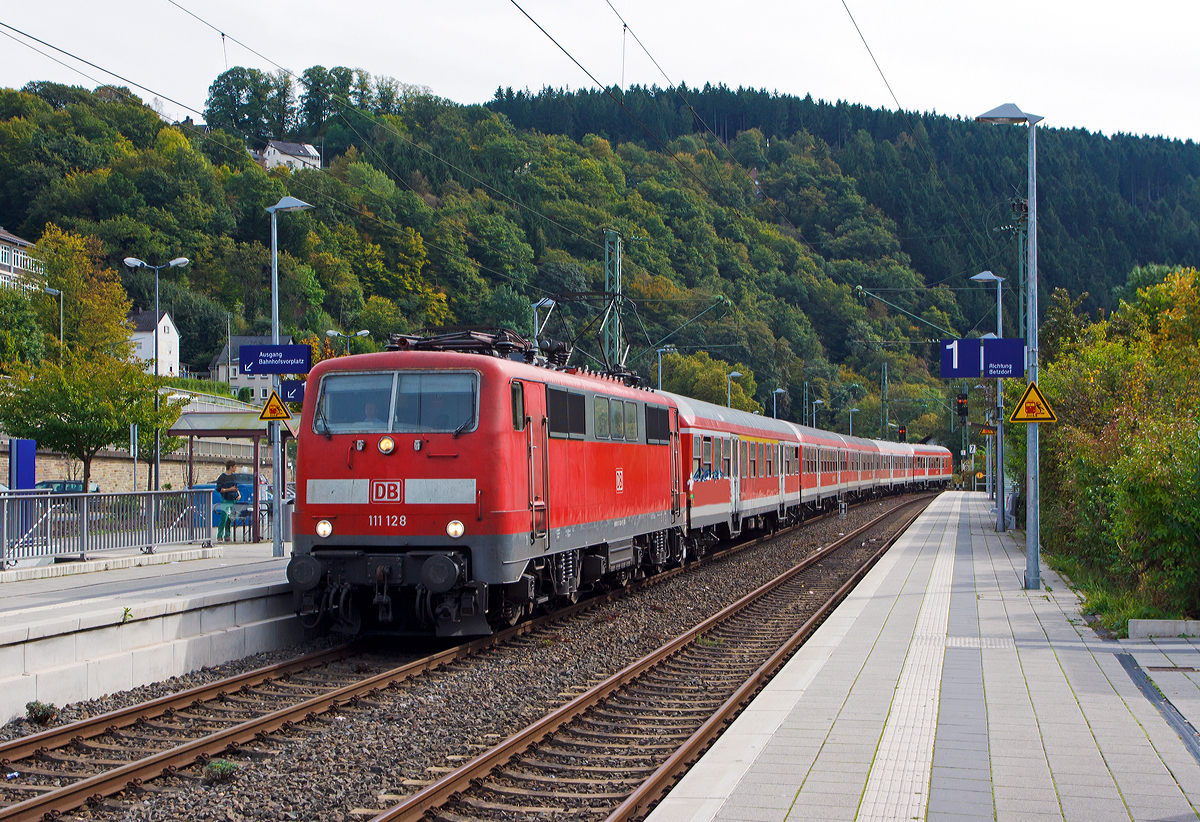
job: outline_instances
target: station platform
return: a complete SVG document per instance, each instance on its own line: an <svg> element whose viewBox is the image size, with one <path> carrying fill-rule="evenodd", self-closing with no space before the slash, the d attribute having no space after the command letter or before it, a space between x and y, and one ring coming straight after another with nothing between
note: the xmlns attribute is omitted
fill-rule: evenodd
<svg viewBox="0 0 1200 822"><path fill-rule="evenodd" d="M62 705L123 690L302 641L304 632L293 612L286 574L291 544L285 543L284 557L274 558L270 541L167 550L155 555L109 553L81 562L8 571L0 582L0 724L25 713L25 703L35 700Z"/></svg>
<svg viewBox="0 0 1200 822"><path fill-rule="evenodd" d="M739 820L1196 820L1200 795L1200 639L1170 638L1113 641L1099 638L1082 618L1076 595L1043 564L1041 590L1024 590L1024 532L997 534L994 506L983 493L943 492L650 815L651 822Z"/></svg>

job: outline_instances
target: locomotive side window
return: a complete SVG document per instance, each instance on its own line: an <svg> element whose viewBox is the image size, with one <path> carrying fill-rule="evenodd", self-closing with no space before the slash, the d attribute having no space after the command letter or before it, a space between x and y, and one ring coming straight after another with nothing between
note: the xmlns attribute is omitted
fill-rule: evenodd
<svg viewBox="0 0 1200 822"><path fill-rule="evenodd" d="M668 444L670 440L669 419L669 413L667 409L660 406L646 405L646 428L647 442L653 444Z"/></svg>
<svg viewBox="0 0 1200 822"><path fill-rule="evenodd" d="M607 398L596 396L593 401L594 405L594 425L595 437L599 439L607 439L609 436L609 401Z"/></svg>
<svg viewBox="0 0 1200 822"><path fill-rule="evenodd" d="M512 409L512 417L513 429L516 431L522 431L525 427L525 416L523 384L518 382L512 382L511 387Z"/></svg>
<svg viewBox="0 0 1200 822"><path fill-rule="evenodd" d="M617 440L624 438L624 415L623 411L624 405L622 401L613 399L610 403L611 407L610 418L611 416L611 433L612 439Z"/></svg>
<svg viewBox="0 0 1200 822"><path fill-rule="evenodd" d="M547 387L548 424L550 436L560 437L583 438L586 434L585 398L583 394Z"/></svg>
<svg viewBox="0 0 1200 822"><path fill-rule="evenodd" d="M314 432L324 434L375 431L388 431L387 410L391 403L394 377L391 373L381 374L334 374L326 376L322 381L320 399L314 421Z"/></svg>
<svg viewBox="0 0 1200 822"><path fill-rule="evenodd" d="M636 403L632 402L625 402L625 439L631 442L637 442L639 437L638 428L638 407Z"/></svg>

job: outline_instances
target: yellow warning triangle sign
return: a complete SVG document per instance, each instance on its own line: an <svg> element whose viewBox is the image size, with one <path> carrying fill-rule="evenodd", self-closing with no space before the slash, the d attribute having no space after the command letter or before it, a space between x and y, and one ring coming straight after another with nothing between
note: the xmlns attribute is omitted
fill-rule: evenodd
<svg viewBox="0 0 1200 822"><path fill-rule="evenodd" d="M270 397L259 416L259 420L269 421L290 420L292 416L276 392L272 390Z"/></svg>
<svg viewBox="0 0 1200 822"><path fill-rule="evenodd" d="M1017 404L1009 418L1010 423L1026 423L1057 422L1057 418L1035 383L1031 382L1021 399Z"/></svg>

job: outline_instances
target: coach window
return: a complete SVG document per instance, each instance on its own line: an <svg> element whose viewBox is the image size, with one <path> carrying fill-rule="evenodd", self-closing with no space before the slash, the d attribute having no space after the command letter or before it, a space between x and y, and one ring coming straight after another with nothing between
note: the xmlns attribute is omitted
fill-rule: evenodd
<svg viewBox="0 0 1200 822"><path fill-rule="evenodd" d="M731 470L732 462L732 447L733 443L727 439L722 439L722 472L725 477L732 476Z"/></svg>
<svg viewBox="0 0 1200 822"><path fill-rule="evenodd" d="M694 434L692 438L693 450L693 459L692 474L693 478L698 479L701 473L701 437Z"/></svg>
<svg viewBox="0 0 1200 822"><path fill-rule="evenodd" d="M619 400L613 399L610 403L610 423L612 439L617 440L624 439L624 415L623 411L624 403Z"/></svg>
<svg viewBox="0 0 1200 822"><path fill-rule="evenodd" d="M520 431L524 430L525 424L525 412L524 405L523 384L519 382L512 382L511 387L512 421L514 431Z"/></svg>
<svg viewBox="0 0 1200 822"><path fill-rule="evenodd" d="M594 403L594 427L595 437L599 439L605 439L609 438L610 425L609 427L609 402L608 398L596 396L593 401Z"/></svg>
<svg viewBox="0 0 1200 822"><path fill-rule="evenodd" d="M710 475L712 470L712 465L713 445L711 437L703 437L702 464L702 470L704 475Z"/></svg>
<svg viewBox="0 0 1200 822"><path fill-rule="evenodd" d="M740 446L740 470L742 479L748 478L749 463L748 458L748 445L746 441L741 441Z"/></svg>
<svg viewBox="0 0 1200 822"><path fill-rule="evenodd" d="M639 438L638 423L638 407L636 403L632 402L625 402L625 440L632 442L638 442Z"/></svg>
<svg viewBox="0 0 1200 822"><path fill-rule="evenodd" d="M774 460L774 444L768 444L765 449L766 459L766 470L765 475L770 477L775 475L774 470L775 463Z"/></svg>

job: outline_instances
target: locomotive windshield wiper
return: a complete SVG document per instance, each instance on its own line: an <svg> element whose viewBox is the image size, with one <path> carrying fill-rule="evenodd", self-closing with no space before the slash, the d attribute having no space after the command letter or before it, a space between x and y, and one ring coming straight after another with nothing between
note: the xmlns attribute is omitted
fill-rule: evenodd
<svg viewBox="0 0 1200 822"><path fill-rule="evenodd" d="M467 419L456 428L453 434L453 438L458 438L463 431L473 420L473 412Z"/></svg>
<svg viewBox="0 0 1200 822"><path fill-rule="evenodd" d="M327 440L332 440L332 435L328 421L325 414L324 403L320 403L318 406L318 421L324 430L322 432Z"/></svg>

